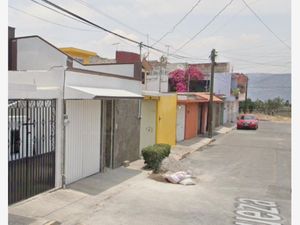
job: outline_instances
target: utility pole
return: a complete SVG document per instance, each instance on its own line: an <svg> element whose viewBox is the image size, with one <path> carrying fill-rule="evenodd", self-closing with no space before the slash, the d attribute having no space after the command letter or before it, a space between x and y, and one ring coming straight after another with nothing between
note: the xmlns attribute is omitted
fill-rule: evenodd
<svg viewBox="0 0 300 225"><path fill-rule="evenodd" d="M139 51L141 62L142 60L142 50L143 44L141 41L139 44Z"/></svg>
<svg viewBox="0 0 300 225"><path fill-rule="evenodd" d="M214 77L214 68L216 64L215 60L216 56L216 51L214 48L211 52L210 58L211 60L211 71L210 88L210 97L209 106L208 123L208 137L211 138L212 138L212 130L213 112L213 95Z"/></svg>

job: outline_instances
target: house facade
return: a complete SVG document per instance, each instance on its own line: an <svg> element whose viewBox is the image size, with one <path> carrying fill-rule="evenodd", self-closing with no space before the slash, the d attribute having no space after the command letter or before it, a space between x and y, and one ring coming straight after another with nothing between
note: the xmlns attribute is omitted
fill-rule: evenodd
<svg viewBox="0 0 300 225"><path fill-rule="evenodd" d="M188 93L178 93L177 105L177 114L176 141L178 142L196 137L197 136L206 134L208 130L208 117L209 101L210 97L209 93L203 92L190 92ZM220 120L217 118L220 118L219 112L220 106L223 102L220 98L215 95L213 97L213 128L220 126Z"/></svg>
<svg viewBox="0 0 300 225"><path fill-rule="evenodd" d="M9 145L9 204L13 203L55 187L62 187L85 177L103 171L107 168L115 168L119 166L126 160L132 161L139 158L139 138L131 138L140 135L140 102L142 98L141 79L141 63L105 64L95 64L85 65L38 36L31 36L11 39L11 43L13 52L14 70L9 71L9 129L10 134ZM21 176L27 173L31 176ZM14 176L15 172L19 176ZM21 182L23 186L18 186Z"/></svg>

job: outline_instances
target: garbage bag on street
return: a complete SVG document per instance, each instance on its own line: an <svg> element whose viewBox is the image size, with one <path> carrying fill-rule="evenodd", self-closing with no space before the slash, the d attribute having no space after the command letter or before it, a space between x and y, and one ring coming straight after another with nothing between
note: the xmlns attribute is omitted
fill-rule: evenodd
<svg viewBox="0 0 300 225"><path fill-rule="evenodd" d="M168 181L175 184L179 183L185 179L187 178L191 178L193 176L190 173L190 171L184 172L186 171L181 171L174 173L170 174L166 174L165 177Z"/></svg>
<svg viewBox="0 0 300 225"><path fill-rule="evenodd" d="M187 178L183 179L183 180L179 182L179 184L186 185L195 185L196 183L191 179L193 178Z"/></svg>

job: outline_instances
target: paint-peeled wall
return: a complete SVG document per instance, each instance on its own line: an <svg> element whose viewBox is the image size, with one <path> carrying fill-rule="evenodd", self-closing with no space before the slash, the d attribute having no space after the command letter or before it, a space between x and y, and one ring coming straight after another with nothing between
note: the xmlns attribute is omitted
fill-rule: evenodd
<svg viewBox="0 0 300 225"><path fill-rule="evenodd" d="M139 106L139 100L120 99L115 101L115 118L114 141L114 164L113 162L115 168L121 166L125 160L133 161L139 159L140 131Z"/></svg>
<svg viewBox="0 0 300 225"><path fill-rule="evenodd" d="M176 145L176 125L177 95L175 94L166 95L160 96L160 99L157 104L157 129L156 142L159 143L164 143L172 145Z"/></svg>

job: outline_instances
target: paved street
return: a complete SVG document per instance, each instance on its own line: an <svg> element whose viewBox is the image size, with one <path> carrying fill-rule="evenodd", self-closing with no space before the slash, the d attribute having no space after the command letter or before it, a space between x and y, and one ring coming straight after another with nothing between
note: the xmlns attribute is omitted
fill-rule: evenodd
<svg viewBox="0 0 300 225"><path fill-rule="evenodd" d="M261 121L259 130L234 130L227 134L219 136L216 141L182 160L183 167L191 170L196 178L197 184L193 186L176 185L158 181L148 178L149 172L134 173L131 178L101 193L88 193L78 187L74 189L60 190L9 209L10 214L46 220L58 221L63 224L92 225L96 224L111 225L177 225L188 224L194 225L256 224L291 225L291 208L291 136L290 123L274 123ZM53 199L59 199L56 205ZM67 199L63 204L64 198Z"/></svg>

